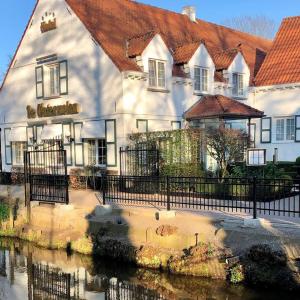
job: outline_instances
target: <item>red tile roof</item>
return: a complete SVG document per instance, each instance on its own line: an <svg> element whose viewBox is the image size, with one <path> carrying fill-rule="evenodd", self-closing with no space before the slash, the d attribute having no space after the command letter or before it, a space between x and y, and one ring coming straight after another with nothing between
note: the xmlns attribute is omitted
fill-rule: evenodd
<svg viewBox="0 0 300 300"><path fill-rule="evenodd" d="M184 117L188 120L206 118L220 117L235 118L260 118L264 116L263 112L244 104L239 101L220 95L208 95L203 97L185 113Z"/></svg>
<svg viewBox="0 0 300 300"><path fill-rule="evenodd" d="M121 71L128 70L136 71L140 70L135 61L126 55L127 49L132 56L140 53L143 48L149 43L149 38L143 38L148 33L153 31L159 33L166 43L168 48L173 51L180 46L187 45L184 53L177 53L178 61L183 61L190 57L196 43L204 40L209 49L217 49L220 51L234 48L242 42L244 56L251 70L252 78L262 62L258 58L258 54L267 52L271 46L271 41L267 40L218 25L198 19L197 22L191 22L187 16L166 10L128 0L65 0L71 8L81 20L86 27ZM138 39L133 38L140 35L142 38Z"/></svg>
<svg viewBox="0 0 300 300"><path fill-rule="evenodd" d="M292 17L284 19L277 34L272 47L268 53L255 79L255 86L263 86L281 84L296 83L300 83L300 16L296 17Z"/></svg>
<svg viewBox="0 0 300 300"><path fill-rule="evenodd" d="M221 70L228 69L229 65L230 66L234 59L237 55L239 51L237 48L232 48L234 49L228 49L226 50L213 53L213 59L215 63L216 69L217 70Z"/></svg>

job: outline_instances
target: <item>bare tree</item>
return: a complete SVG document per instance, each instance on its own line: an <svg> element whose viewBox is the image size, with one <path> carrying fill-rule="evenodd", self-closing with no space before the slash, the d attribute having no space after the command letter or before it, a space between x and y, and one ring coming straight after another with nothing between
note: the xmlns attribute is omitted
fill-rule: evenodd
<svg viewBox="0 0 300 300"><path fill-rule="evenodd" d="M247 135L243 130L229 129L222 126L218 128L212 128L207 130L206 135L207 153L217 162L219 175L222 180L227 174L227 170L230 163L241 160L243 156L244 148L247 141Z"/></svg>
<svg viewBox="0 0 300 300"><path fill-rule="evenodd" d="M258 15L256 16L246 16L234 17L223 21L223 25L241 31L263 37L264 38L273 39L277 29L277 26L275 21L263 15Z"/></svg>

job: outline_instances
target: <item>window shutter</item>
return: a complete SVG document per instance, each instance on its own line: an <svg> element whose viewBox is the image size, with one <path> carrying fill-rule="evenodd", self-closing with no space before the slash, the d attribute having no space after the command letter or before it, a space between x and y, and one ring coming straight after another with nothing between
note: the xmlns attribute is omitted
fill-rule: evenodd
<svg viewBox="0 0 300 300"><path fill-rule="evenodd" d="M68 93L68 65L67 61L61 61L59 64L59 77L60 95L67 95Z"/></svg>
<svg viewBox="0 0 300 300"><path fill-rule="evenodd" d="M44 74L43 67L41 66L37 67L36 67L35 71L36 79L36 98L39 99L43 98L44 96Z"/></svg>
<svg viewBox="0 0 300 300"><path fill-rule="evenodd" d="M272 118L270 117L266 117L261 119L261 143L271 143L271 135Z"/></svg>
<svg viewBox="0 0 300 300"><path fill-rule="evenodd" d="M117 153L116 134L116 120L106 120L105 123L106 136L107 150L107 166L110 167L116 167L117 165Z"/></svg>
<svg viewBox="0 0 300 300"><path fill-rule="evenodd" d="M4 130L5 154L5 161L6 165L12 165L12 144L11 144L9 136L10 136L11 130L10 128L5 128Z"/></svg>
<svg viewBox="0 0 300 300"><path fill-rule="evenodd" d="M300 115L296 115L295 118L295 142L300 142Z"/></svg>
<svg viewBox="0 0 300 300"><path fill-rule="evenodd" d="M74 132L74 148L75 162L75 166L79 166L80 167L84 165L84 145L81 136L81 132L83 124L81 123L74 123L74 128L73 126Z"/></svg>

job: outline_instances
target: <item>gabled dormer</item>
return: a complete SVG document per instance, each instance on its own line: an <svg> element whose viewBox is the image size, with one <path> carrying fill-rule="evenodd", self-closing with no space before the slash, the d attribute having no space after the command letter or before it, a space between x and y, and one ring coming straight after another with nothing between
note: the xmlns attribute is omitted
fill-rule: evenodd
<svg viewBox="0 0 300 300"><path fill-rule="evenodd" d="M219 52L214 53L213 57L216 67L216 74L218 74L218 79L224 83L229 91L228 92L228 96L238 99L246 99L248 95L249 86L250 80L250 70L248 65L245 59L240 44L238 48L229 49Z"/></svg>
<svg viewBox="0 0 300 300"><path fill-rule="evenodd" d="M198 95L209 94L213 93L214 87L214 78L215 66L212 58L208 50L203 41L183 45L177 48L174 53L174 58L176 66L180 66L184 74L192 79L193 83L194 94Z"/></svg>
<svg viewBox="0 0 300 300"><path fill-rule="evenodd" d="M173 66L173 58L171 53L163 39L162 36L154 31L151 31L147 33L140 36L134 37L128 40L127 45L128 57L135 61L142 71L147 74L148 90L154 91L166 91L170 90L170 86L171 82Z"/></svg>

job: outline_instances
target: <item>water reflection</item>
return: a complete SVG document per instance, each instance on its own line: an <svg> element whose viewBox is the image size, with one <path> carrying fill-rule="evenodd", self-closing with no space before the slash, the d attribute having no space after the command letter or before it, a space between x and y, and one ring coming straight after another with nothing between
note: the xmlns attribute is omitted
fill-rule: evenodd
<svg viewBox="0 0 300 300"><path fill-rule="evenodd" d="M269 291L256 291L240 286L230 286L222 282L183 277L173 276L152 271L134 268L106 260L101 260L79 255L68 256L64 251L50 251L37 248L32 245L9 240L1 240L0 245L0 300L99 300L119 300L140 299L144 300L183 299L228 299L232 300L239 299L284 299L288 294ZM291 295L289 295L289 299L297 299Z"/></svg>

